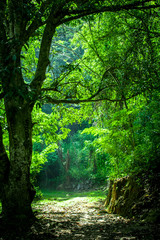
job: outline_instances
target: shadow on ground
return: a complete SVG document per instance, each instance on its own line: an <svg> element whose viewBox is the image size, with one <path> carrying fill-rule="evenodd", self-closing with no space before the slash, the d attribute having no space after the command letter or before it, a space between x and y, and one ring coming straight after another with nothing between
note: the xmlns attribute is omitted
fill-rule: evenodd
<svg viewBox="0 0 160 240"><path fill-rule="evenodd" d="M113 215L107 213L103 207L103 201L95 202L89 202L87 198L83 197L77 197L76 199L72 198L65 201L54 201L42 202L34 206L35 214L38 220L31 226L29 230L21 233L21 236L10 236L6 230L5 236L3 233L0 240L9 240L13 239L24 240L49 240L53 239L66 240L78 239L95 240L101 239L110 240L151 240L156 240L160 239L160 224L153 225L146 223L128 219Z"/></svg>

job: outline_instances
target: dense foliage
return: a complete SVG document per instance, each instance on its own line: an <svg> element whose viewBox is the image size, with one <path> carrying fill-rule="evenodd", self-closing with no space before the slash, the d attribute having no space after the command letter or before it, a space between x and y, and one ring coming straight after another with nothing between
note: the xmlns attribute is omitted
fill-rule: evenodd
<svg viewBox="0 0 160 240"><path fill-rule="evenodd" d="M75 28L73 24L70 26L66 26L66 30L70 27L74 33L74 37L66 40L71 43L75 50L82 49L80 58L71 63L76 67L66 75L65 82L69 79L76 85L70 85L69 90L72 97L78 92L85 98L90 95L95 95L95 103L81 104L81 109L79 109L79 114L83 113L83 118L90 122L90 127L84 127L83 131L73 133L68 140L61 143L61 150L65 160L68 150L71 161L70 164L69 174L72 179L82 181L86 178L94 180L93 178L99 179L112 178L129 175L144 171L151 173L158 169L160 162L160 140L159 109L160 105L159 82L159 63L160 59L159 52L159 14L157 10L148 10L140 12L125 12L117 14L105 13L93 18L87 18L83 21L78 21L79 27ZM64 176L64 171L60 171L60 176ZM54 173L50 179L54 183ZM99 101L99 99L105 99L109 101ZM65 177L59 181L65 181Z"/></svg>
<svg viewBox="0 0 160 240"><path fill-rule="evenodd" d="M30 219L34 216L31 206L34 196L34 191L30 179L30 174L34 184L44 165L44 170L47 177L47 165L55 173L49 179L59 177L56 186L60 181L68 186L73 182L85 179L90 179L98 182L108 177L113 178L143 171L155 171L159 165L159 102L160 98L159 87L159 36L159 2L155 0L126 1L90 0L77 1L71 0L56 1L46 0L40 1L32 0L26 1L2 0L0 11L0 150L0 197L2 201L3 215L7 222L12 218L13 222L18 219ZM83 125L85 123L90 125L81 127L71 134L73 124Z"/></svg>

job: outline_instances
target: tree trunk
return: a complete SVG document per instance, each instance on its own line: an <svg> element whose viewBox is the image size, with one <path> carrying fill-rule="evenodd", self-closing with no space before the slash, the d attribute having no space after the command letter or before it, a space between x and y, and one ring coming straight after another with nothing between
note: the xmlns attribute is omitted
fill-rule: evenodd
<svg viewBox="0 0 160 240"><path fill-rule="evenodd" d="M5 104L8 124L10 153L10 164L8 177L7 181L3 184L2 205L2 212L4 219L11 221L16 221L16 223L26 222L26 219L32 218L33 214L31 206L31 203L33 199L33 190L31 190L30 175L30 168L32 153L32 122L31 115L32 109L26 102L24 105L24 98L23 100L15 96L14 98L5 100ZM20 101L23 102L20 105Z"/></svg>
<svg viewBox="0 0 160 240"><path fill-rule="evenodd" d="M65 183L67 188L71 187L70 186L70 181L71 181L69 172L70 168L70 159L69 150L67 150L66 162L65 167L66 182Z"/></svg>
<svg viewBox="0 0 160 240"><path fill-rule="evenodd" d="M8 180L9 166L9 160L3 144L3 133L1 125L0 126L0 199L1 199L3 194L2 190L3 188L3 184Z"/></svg>

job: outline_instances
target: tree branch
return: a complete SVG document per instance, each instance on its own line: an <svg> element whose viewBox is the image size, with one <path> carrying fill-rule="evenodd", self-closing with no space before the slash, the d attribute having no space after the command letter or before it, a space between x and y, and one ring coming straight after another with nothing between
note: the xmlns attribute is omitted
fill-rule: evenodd
<svg viewBox="0 0 160 240"><path fill-rule="evenodd" d="M64 23L74 20L75 20L88 15L101 13L106 12L117 12L123 10L128 10L139 9L137 10L146 9L156 8L160 7L160 4L145 6L144 5L145 3L152 2L156 2L154 1L149 0L146 0L142 1L136 1L132 3L123 5L118 4L116 5L104 6L98 9L96 7L94 8L88 8L80 10L72 9L74 10L68 10L68 13L66 15L70 16L70 17L65 18L61 20L61 24ZM75 15L73 16L70 15Z"/></svg>
<svg viewBox="0 0 160 240"><path fill-rule="evenodd" d="M51 91L60 92L59 89L58 91L56 87L49 87L47 88L43 88L40 90L45 91Z"/></svg>
<svg viewBox="0 0 160 240"><path fill-rule="evenodd" d="M34 35L35 31L40 27L46 24L51 13L50 8L53 9L57 7L58 5L58 4L55 0L53 3L53 0L44 0L46 1L42 2L40 9L39 8L38 13L35 14L34 19L30 25L28 27L25 34L24 38L24 42L27 42L30 37ZM66 0L65 3L66 4L72 0ZM42 21L42 17L46 19L47 20ZM61 9L62 4L61 2L59 9ZM48 10L48 14L46 13Z"/></svg>
<svg viewBox="0 0 160 240"><path fill-rule="evenodd" d="M92 99L92 97L91 97L87 99L59 99L61 100L51 98L50 96L45 96L45 100L46 99L48 103L57 104L57 105L60 104L64 103L65 104L78 104L82 103L97 102L103 101L116 102L120 102L124 101L124 99L115 99L105 98L107 97L102 98ZM130 96L130 97L126 98L125 97L125 101L129 100L137 96L142 93L141 91L141 93L137 93ZM93 97L95 97L94 94Z"/></svg>
<svg viewBox="0 0 160 240"><path fill-rule="evenodd" d="M4 22L3 22L5 18L5 12L6 4L6 0L1 0L0 15L0 44L3 44L1 43L7 40L4 24Z"/></svg>
<svg viewBox="0 0 160 240"><path fill-rule="evenodd" d="M85 67L89 69L92 73L99 77L101 76L97 73L87 65L84 63L84 60L87 58L81 59L79 58L81 58L74 50L62 45L62 44L57 43L53 43L53 45L61 46L61 47L65 48L70 51L81 60L81 61L82 62L77 65L78 66L82 63ZM80 32L75 32L78 33ZM62 80L64 79L63 77Z"/></svg>
<svg viewBox="0 0 160 240"><path fill-rule="evenodd" d="M137 9L137 7L144 7L144 4L148 2L153 2L155 1L146 0L144 1L136 1L132 3L123 5L117 4L119 5L102 6L104 7L99 8L95 6L95 7L91 8L85 7L85 3L84 5L84 9L81 10L77 9L70 10L68 6L67 7L66 2L70 2L71 1L61 2L57 1L57 3L52 3L52 7L50 13L47 20L42 39L38 63L34 79L31 84L31 87L36 94L39 95L40 93L41 87L45 79L45 75L47 67L49 64L49 55L52 38L56 30L56 27L63 23L88 15L93 14L104 12L115 12L123 10ZM47 1L49 5L50 7L50 0ZM34 32L36 27L31 30ZM35 24L35 26L36 26L36 21L32 26ZM156 7L158 6L157 4Z"/></svg>
<svg viewBox="0 0 160 240"><path fill-rule="evenodd" d="M52 39L53 36L55 32L60 19L63 17L64 13L59 11L59 5L56 10L52 5L52 11L51 9L50 15L47 20L47 23L45 27L42 39L40 50L38 63L35 75L35 77L31 84L31 88L35 91L36 89L36 94L40 94L40 90L44 80L45 80L45 75L47 67L49 64L49 56Z"/></svg>
<svg viewBox="0 0 160 240"><path fill-rule="evenodd" d="M41 16L42 18L47 8L51 5L52 1L50 0L45 0L47 1L43 2L38 12L35 16L34 19L27 29L23 38L25 43L29 40L30 37L34 34L37 29L47 23L45 22L47 21L43 21L42 23Z"/></svg>

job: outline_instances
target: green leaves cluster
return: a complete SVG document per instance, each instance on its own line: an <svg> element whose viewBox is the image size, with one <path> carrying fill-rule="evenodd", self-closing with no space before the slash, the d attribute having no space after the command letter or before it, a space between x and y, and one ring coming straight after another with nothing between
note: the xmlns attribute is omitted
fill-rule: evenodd
<svg viewBox="0 0 160 240"><path fill-rule="evenodd" d="M80 123L82 120L82 115L79 111L79 110L72 107L66 107L62 105L54 106L47 104L40 108L38 104L37 105L33 111L33 125L34 123L33 130L33 156L32 160L31 171L32 175L37 175L37 173L39 173L43 166L45 162L49 160L50 153L51 154L55 152L55 151L58 147L58 142L62 140L66 139L70 131L68 127L69 125L74 123L75 122Z"/></svg>
<svg viewBox="0 0 160 240"><path fill-rule="evenodd" d="M93 127L84 130L84 132L96 136L92 144L98 151L109 155L109 159L108 164L112 165L110 177L117 177L139 172L144 171L155 171L159 164L159 134L160 130L158 121L159 117L159 62L160 58L159 53L160 47L158 42L159 36L159 14L157 10L149 11L130 11L117 14L103 14L96 18L94 22L89 20L83 26L81 32L77 33L72 41L74 45L81 40L84 51L82 62L83 66L82 74L89 77L88 89L90 88L90 96L95 96L95 100L99 98L111 101L94 104L93 111L95 112L89 115L93 120ZM93 94L98 93L98 96Z"/></svg>
<svg viewBox="0 0 160 240"><path fill-rule="evenodd" d="M81 158L86 158L93 147L94 157L101 159L100 155L105 154L107 164L113 166L113 175L125 175L136 169L137 166L150 163L151 157L155 163L159 155L159 114L157 110L159 106L159 64L160 58L159 33L160 19L158 7L147 9L147 7L156 4L147 3L141 4L137 1L132 4L128 1L111 1L94 1L57 1L53 3L49 1L24 1L23 6L26 17L26 29L31 30L21 51L22 74L28 90L22 95L29 94L23 99L37 100L33 112L33 158L31 171L40 171L42 165L47 161L49 154L55 151L58 141L64 140L68 135L70 130L66 127L75 122L81 122L83 118L93 124L92 128L83 131L94 135L94 141L87 140L86 145L81 148L77 139L77 154L74 161L83 166L82 173L86 165L81 164ZM54 8L59 13L56 6L63 6L62 19L57 20L56 25L57 29L51 44L50 53L46 53L44 62L44 55L39 51L44 29L48 30L49 24L46 20ZM93 102L76 106L67 105L71 101L84 101ZM61 24L80 17L84 18L70 24L59 26ZM89 12L98 13L101 8L103 14L87 16ZM76 176L75 171L73 165L71 174ZM126 6L125 11L119 11L122 6ZM54 105L46 105L50 101ZM74 152L72 146L69 151ZM44 36L46 43L48 37ZM2 113L3 103L0 109ZM24 91L20 90L21 96ZM53 4L52 9L49 7Z"/></svg>
<svg viewBox="0 0 160 240"><path fill-rule="evenodd" d="M62 74L57 77L59 92L54 96L69 99L93 99L96 103L81 104L81 108L73 108L62 106L55 107L49 118L54 115L54 119L60 120L63 114L63 126L68 124L72 118L71 124L78 119L78 115L89 121L93 126L87 129L83 130L84 137L77 133L72 139L70 143L63 143L64 155L68 148L72 159L70 174L74 179L81 179L86 177L105 176L116 177L123 176L134 173L156 169L159 164L159 133L160 129L159 122L159 87L159 34L159 12L155 10L134 11L122 12L117 14L113 13L106 13L93 17L92 22L90 18L85 18L85 22L80 22L81 24L77 31L74 25L74 36L66 41L71 41L75 54L81 49L81 53L78 59L71 60L68 66ZM59 134L64 131L63 135L55 135L58 140L63 139L67 136L67 132L61 125L61 120L58 124L52 120L60 130ZM58 42L61 51L62 50L60 46L67 43ZM94 137L90 139L85 134L93 135ZM67 49L65 55L71 56ZM93 171L96 164L96 172ZM56 115L52 114L56 111Z"/></svg>

